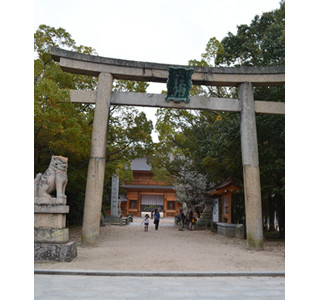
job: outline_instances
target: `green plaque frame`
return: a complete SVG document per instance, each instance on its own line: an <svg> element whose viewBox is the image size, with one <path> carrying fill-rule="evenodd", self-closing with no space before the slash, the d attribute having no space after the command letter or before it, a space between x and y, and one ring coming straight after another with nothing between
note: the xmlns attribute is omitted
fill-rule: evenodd
<svg viewBox="0 0 320 300"><path fill-rule="evenodd" d="M191 78L194 71L194 69L192 68L174 67L169 67L168 72L169 70L169 74L167 82L167 94L165 99L168 103L171 99L175 102L179 102L184 101L185 103L189 103L190 101L189 94L192 87L192 82Z"/></svg>

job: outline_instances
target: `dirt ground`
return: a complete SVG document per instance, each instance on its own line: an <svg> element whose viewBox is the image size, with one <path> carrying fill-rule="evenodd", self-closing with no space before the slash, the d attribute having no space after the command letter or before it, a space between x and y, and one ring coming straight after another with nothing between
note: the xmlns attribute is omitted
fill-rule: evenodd
<svg viewBox="0 0 320 300"><path fill-rule="evenodd" d="M227 271L285 271L285 246L284 242L265 241L264 251L254 251L246 249L246 241L241 239L224 237L208 230L196 231L179 231L177 226L173 224L173 219L161 219L159 228L156 232L153 224L149 225L149 230L145 233L141 218L135 218L132 224L124 226L112 225L108 224L104 227L100 227L100 236L99 247L81 247L81 227L70 229L70 240L76 240L78 256L71 262L35 262L35 269L89 270L122 271Z"/></svg>

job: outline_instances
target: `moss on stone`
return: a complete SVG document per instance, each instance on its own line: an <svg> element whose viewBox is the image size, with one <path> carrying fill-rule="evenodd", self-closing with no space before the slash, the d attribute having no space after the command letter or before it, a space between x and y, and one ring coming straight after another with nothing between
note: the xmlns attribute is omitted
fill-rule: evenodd
<svg viewBox="0 0 320 300"><path fill-rule="evenodd" d="M256 250L263 250L264 246L264 242L263 238L261 239L256 239L248 235L247 238L247 244L249 249Z"/></svg>

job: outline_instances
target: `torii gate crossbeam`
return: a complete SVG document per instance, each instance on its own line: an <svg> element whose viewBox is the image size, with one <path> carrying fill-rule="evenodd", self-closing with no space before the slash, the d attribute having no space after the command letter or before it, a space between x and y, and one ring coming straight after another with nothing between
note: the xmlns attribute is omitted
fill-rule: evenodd
<svg viewBox="0 0 320 300"><path fill-rule="evenodd" d="M239 99L230 99L199 97L190 97L190 103L183 103L165 102L164 95L133 93L119 93L112 92L112 85L113 79L120 79L157 82L167 82L169 65L116 59L82 54L51 47L50 52L54 60L58 61L63 71L85 75L98 76L98 91L70 91L71 102L90 103L95 104L91 149L88 171L82 233L82 244L94 246L98 243L105 165L107 128L110 104L123 105L167 107L172 108L210 110L239 112L241 116L240 128L244 183L246 214L247 244L249 249L263 250L263 236L261 194L255 113L260 113L284 115L285 110L284 103L278 102L258 101L253 99L253 86L277 86L284 85L285 81L284 67L217 68L207 67L195 67L191 82L195 85L222 86L237 86Z"/></svg>
<svg viewBox="0 0 320 300"><path fill-rule="evenodd" d="M227 98L217 98L201 96L190 96L190 103L181 102L177 103L172 101L168 102L165 101L165 95L159 94L138 93L128 92L112 92L111 95L110 104L119 105L153 107L199 110L207 110L229 112L241 112L241 103L239 99ZM260 101L256 100L254 103L256 113L266 114L285 115L285 103L283 102ZM71 102L76 103L96 104L97 95L97 91L79 90L70 90L70 96Z"/></svg>

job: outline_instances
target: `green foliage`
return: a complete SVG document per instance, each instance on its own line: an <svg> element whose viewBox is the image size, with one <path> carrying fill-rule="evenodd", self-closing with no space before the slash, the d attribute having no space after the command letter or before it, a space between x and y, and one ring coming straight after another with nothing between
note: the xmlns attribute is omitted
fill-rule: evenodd
<svg viewBox="0 0 320 300"><path fill-rule="evenodd" d="M222 44L214 37L210 39L206 46L206 52L201 55L204 61L205 60L208 64L208 65L212 66L216 66L222 63L219 58L226 54L225 53ZM213 65L212 64L213 61Z"/></svg>
<svg viewBox="0 0 320 300"><path fill-rule="evenodd" d="M69 158L68 178L69 178L66 192L70 209L68 216L68 225L81 224L85 192L87 169L90 153L91 136L94 112L94 105L75 104L70 103L69 89L92 90L97 89L97 78L89 76L72 74L63 72L58 64L53 61L48 49L52 46L87 54L98 54L93 48L76 44L69 33L65 29L52 27L41 24L34 34L34 49L37 55L34 61L34 139L35 173L44 172L48 166L52 155L61 155ZM112 173L117 172L121 180L132 180L132 174L130 168L130 162L133 158L144 156L152 147L151 132L153 128L152 122L147 119L145 114L132 107L112 106L110 113L108 128L108 133L106 175L104 200L110 189L110 180ZM127 91L145 92L148 84L143 82L125 81L119 80L114 82L114 90Z"/></svg>
<svg viewBox="0 0 320 300"><path fill-rule="evenodd" d="M145 93L149 85L148 83L144 82L140 82L124 80L114 80L113 89L115 91L128 92L132 92Z"/></svg>
<svg viewBox="0 0 320 300"><path fill-rule="evenodd" d="M129 162L135 158L144 156L152 147L152 142L151 133L153 128L152 121L148 121L144 112L140 112L136 109L131 107L127 107L113 106L111 110L110 121L108 132L108 137L107 156L108 164L112 164L112 162L117 162L113 171L114 173L119 167L120 169L124 161Z"/></svg>
<svg viewBox="0 0 320 300"><path fill-rule="evenodd" d="M236 35L229 32L227 36L221 42L221 49L216 51L216 56L214 57L216 65L237 66L261 66L284 65L285 61L285 36L285 2L281 1L279 9L270 12L264 13L260 16L255 16L250 25L242 25L238 26L238 30ZM210 56L210 52L207 52Z"/></svg>
<svg viewBox="0 0 320 300"><path fill-rule="evenodd" d="M35 69L34 74L35 78L34 83L34 114L35 170L43 169L48 163L52 154L57 154L69 157L71 159L79 160L88 155L91 131L91 126L88 126L92 118L92 107L85 105L74 105L69 102L69 89L86 88L92 89L96 87L96 79L85 76L74 75L62 72L61 68L53 61L48 51L50 46L66 46L74 50L76 46L70 35L62 28L56 29L45 25L41 25L35 34L35 46L38 56L34 63ZM77 49L85 49L90 52L95 50L83 47Z"/></svg>
<svg viewBox="0 0 320 300"><path fill-rule="evenodd" d="M211 182L218 183L230 177L235 178L238 185L242 186L243 180L240 135L240 114L209 112L205 111L197 112L182 111L170 109L159 109L157 115L158 119L156 128L159 133L160 144L153 159L154 169L158 169L157 177L161 178L160 174L169 178L178 174L181 169L181 157L192 162L192 169L206 176ZM200 61L194 60L189 61L189 65L202 67L215 66L262 66L285 65L284 24L285 4L282 0L279 9L254 17L250 25L242 25L238 26L237 34L230 33L220 42L214 37L210 39ZM256 115L261 183L264 216L270 216L277 211L281 233L284 232L284 149L285 125L283 116ZM200 86L194 86L190 95L201 95L209 97L226 97L237 98L237 89ZM273 101L284 101L285 87L255 87L254 92L254 98L258 100ZM245 200L238 195L237 205L242 208ZM233 216L238 220L242 220L242 211L240 216ZM168 174L160 170L167 170Z"/></svg>

